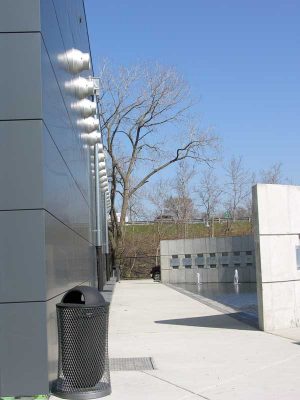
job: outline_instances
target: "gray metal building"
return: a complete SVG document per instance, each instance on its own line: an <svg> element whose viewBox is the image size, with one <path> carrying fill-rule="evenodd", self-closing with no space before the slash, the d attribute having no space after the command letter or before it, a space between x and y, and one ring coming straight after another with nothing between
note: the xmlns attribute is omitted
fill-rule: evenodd
<svg viewBox="0 0 300 400"><path fill-rule="evenodd" d="M80 284L97 286L97 257L99 262L98 269L101 285L107 278L105 259L107 253L106 184L96 190L95 181L98 177L91 169L91 157L97 157L94 144L90 139L95 133L96 119L84 118L92 113L84 108L86 115L79 115L78 102L89 92L93 70L87 59L90 49L83 0L0 0L0 183L1 192L0 199L0 396L27 396L48 393L52 382L57 376L57 342L56 305L68 289ZM94 108L89 101L85 106Z"/></svg>
<svg viewBox="0 0 300 400"><path fill-rule="evenodd" d="M233 237L201 238L197 239L165 240L161 241L160 251L161 267L161 278L163 283L196 283L199 277L201 283L210 282L233 282L234 272L236 268L239 273L239 282L256 282L254 243L253 236L237 236Z"/></svg>

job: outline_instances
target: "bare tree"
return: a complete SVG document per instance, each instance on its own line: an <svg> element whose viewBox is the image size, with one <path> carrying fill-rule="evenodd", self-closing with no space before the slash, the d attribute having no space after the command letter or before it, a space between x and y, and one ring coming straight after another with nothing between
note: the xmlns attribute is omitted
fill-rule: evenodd
<svg viewBox="0 0 300 400"><path fill-rule="evenodd" d="M181 160L178 164L176 172L176 176L174 180L172 185L174 194L168 197L165 202L165 207L166 213L171 215L176 221L181 223L185 223L193 217L195 213L195 209L193 201L191 197L191 192L190 185L191 181L195 174L194 168L189 167L185 160Z"/></svg>
<svg viewBox="0 0 300 400"><path fill-rule="evenodd" d="M190 159L199 162L209 162L214 156L210 154L216 143L216 138L210 134L202 131L194 125L184 126L183 122L191 105L189 88L182 78L172 69L167 69L157 65L153 66L138 66L130 68L121 67L115 72L106 64L100 74L100 83L99 110L100 126L106 150L111 162L111 218L110 237L114 256L124 233L125 220L131 197L155 175L164 169L181 160ZM118 196L120 200L120 221L116 218ZM130 182L136 182L131 188Z"/></svg>
<svg viewBox="0 0 300 400"><path fill-rule="evenodd" d="M199 183L194 190L197 196L197 202L200 208L200 209L204 209L206 221L209 222L216 212L218 207L221 203L222 199L221 197L223 192L216 176L213 169L206 169L201 174ZM210 226L211 228L211 235L213 234L212 229L213 229L212 222Z"/></svg>
<svg viewBox="0 0 300 400"><path fill-rule="evenodd" d="M242 207L241 208L238 213L239 215L239 217L248 217L249 219L249 221L251 221L252 215L252 186L254 186L257 182L256 174L253 172L250 174L249 172L250 191L249 195L247 196Z"/></svg>
<svg viewBox="0 0 300 400"><path fill-rule="evenodd" d="M188 222L191 218L192 219L195 213L195 210L192 198L190 196L183 194L179 195L172 195L167 198L165 202L165 207L164 209L166 214L172 217L175 222L183 224Z"/></svg>
<svg viewBox="0 0 300 400"><path fill-rule="evenodd" d="M172 186L170 180L161 178L150 186L147 192L147 198L151 204L154 208L153 213L153 219L158 220L162 220L165 213L165 204L170 195L172 191Z"/></svg>
<svg viewBox="0 0 300 400"><path fill-rule="evenodd" d="M268 169L260 171L260 181L261 183L270 184L279 184L284 183L285 180L282 175L282 162L278 162L274 164Z"/></svg>
<svg viewBox="0 0 300 400"><path fill-rule="evenodd" d="M242 161L242 157L232 157L228 164L227 164L225 168L226 176L227 180L225 184L225 189L227 197L226 206L230 214L231 218L235 221L237 217L237 212L246 205L248 199L251 194L251 176L249 172L244 167Z"/></svg>
<svg viewBox="0 0 300 400"><path fill-rule="evenodd" d="M272 165L269 169L261 170L259 175L259 179L257 179L257 175L253 172L250 179L250 185L252 186L258 183L258 182L268 184L279 184L288 183L288 180L283 178L282 173L282 164L283 163L279 162ZM243 207L239 207L239 209L237 212L238 216L246 217L245 216L250 218L252 214L252 195L247 196L245 201Z"/></svg>
<svg viewBox="0 0 300 400"><path fill-rule="evenodd" d="M191 219L195 218L197 214L192 197L191 189L190 187L191 181L195 174L195 170L187 164L186 160L181 160L178 164L176 172L176 177L173 181L173 189L174 195L172 195L166 200L165 205L165 210L167 214L171 215L177 224L177 232L180 226L184 228L183 234L185 239L187 237L188 229L188 224Z"/></svg>
<svg viewBox="0 0 300 400"><path fill-rule="evenodd" d="M166 203L170 195L172 188L170 180L162 179L155 183L149 192L147 197L150 202L154 207L154 217L156 232L156 264L158 264L158 260L160 245L160 241L164 238L166 233L168 229L168 224L164 223L166 222L164 218L165 214L165 209Z"/></svg>
<svg viewBox="0 0 300 400"><path fill-rule="evenodd" d="M127 214L128 220L129 222L133 222L139 220L143 220L147 219L148 215L148 211L145 206L145 199L147 198L147 194L141 188L141 190L134 192L134 194L129 198L128 205L128 210ZM129 188L131 189L137 183L130 181Z"/></svg>

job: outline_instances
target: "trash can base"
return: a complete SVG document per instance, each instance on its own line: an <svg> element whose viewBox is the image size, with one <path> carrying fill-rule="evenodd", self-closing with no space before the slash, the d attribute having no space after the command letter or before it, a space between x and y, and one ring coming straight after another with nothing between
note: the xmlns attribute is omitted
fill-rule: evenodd
<svg viewBox="0 0 300 400"><path fill-rule="evenodd" d="M83 400L94 399L103 397L107 396L111 394L111 386L112 385L108 384L100 391L101 390L95 391L87 391L82 393L76 392L59 392L53 391L52 394L57 397L59 398L71 400Z"/></svg>

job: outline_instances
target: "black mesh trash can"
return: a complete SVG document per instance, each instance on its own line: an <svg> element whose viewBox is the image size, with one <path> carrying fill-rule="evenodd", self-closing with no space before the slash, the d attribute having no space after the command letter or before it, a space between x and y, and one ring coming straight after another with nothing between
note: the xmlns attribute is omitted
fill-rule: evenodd
<svg viewBox="0 0 300 400"><path fill-rule="evenodd" d="M59 356L58 363L58 378L55 383L53 392L57 397L72 399L91 399L105 396L111 393L108 353L108 329L109 303L106 303L103 297L96 288L85 286L79 286L67 292L60 303L56 305L57 311L58 335Z"/></svg>

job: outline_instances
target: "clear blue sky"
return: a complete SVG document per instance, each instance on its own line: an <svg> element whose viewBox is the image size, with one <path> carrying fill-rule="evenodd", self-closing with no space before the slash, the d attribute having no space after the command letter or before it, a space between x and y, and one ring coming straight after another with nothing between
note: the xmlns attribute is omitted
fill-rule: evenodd
<svg viewBox="0 0 300 400"><path fill-rule="evenodd" d="M194 96L201 99L198 107L202 117L204 126L214 126L216 134L222 138L225 158L230 158L233 154L242 155L246 166L255 172L268 167L273 163L281 161L284 167L282 172L296 184L300 184L300 0L172 0L85 0L89 32L95 70L99 65L101 59L108 58L119 64L130 64L140 61L151 60L176 67L190 84Z"/></svg>

